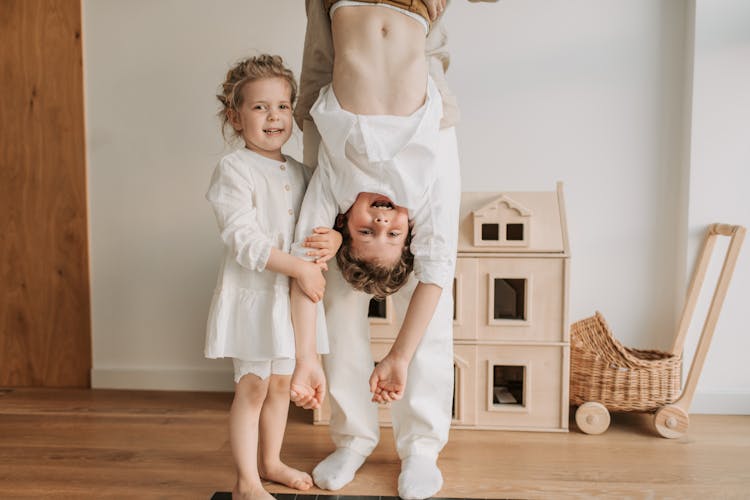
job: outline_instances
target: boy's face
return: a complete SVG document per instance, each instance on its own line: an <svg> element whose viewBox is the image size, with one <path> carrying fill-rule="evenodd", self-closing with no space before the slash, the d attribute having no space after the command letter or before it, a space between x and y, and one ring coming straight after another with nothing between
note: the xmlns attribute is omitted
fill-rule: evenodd
<svg viewBox="0 0 750 500"><path fill-rule="evenodd" d="M242 88L242 103L237 113L231 113L230 119L234 128L243 138L247 148L255 152L271 159L283 161L281 150L282 145L287 142L292 132L292 107L290 99L291 89L287 81L279 77L256 80L245 84Z"/></svg>
<svg viewBox="0 0 750 500"><path fill-rule="evenodd" d="M356 258L381 265L390 266L399 260L403 251L409 228L408 212L406 208L394 205L388 197L372 193L360 193L348 213L347 223L351 238L351 246L353 254Z"/></svg>

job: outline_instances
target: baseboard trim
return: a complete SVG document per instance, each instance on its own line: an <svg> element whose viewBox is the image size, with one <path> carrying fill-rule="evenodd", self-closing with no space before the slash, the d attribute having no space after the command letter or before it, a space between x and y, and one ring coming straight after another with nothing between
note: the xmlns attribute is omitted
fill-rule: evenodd
<svg viewBox="0 0 750 500"><path fill-rule="evenodd" d="M227 370L173 369L122 369L98 368L91 371L92 388L104 389L161 390L192 391L208 391L229 392L234 391L233 373L231 369Z"/></svg>
<svg viewBox="0 0 750 500"><path fill-rule="evenodd" d="M192 369L116 369L101 368L92 370L92 387L112 389L201 391L218 391L222 392L234 390L233 374L231 369L208 370ZM696 392L689 413L699 414L750 415L750 392L730 391L713 391L711 392Z"/></svg>

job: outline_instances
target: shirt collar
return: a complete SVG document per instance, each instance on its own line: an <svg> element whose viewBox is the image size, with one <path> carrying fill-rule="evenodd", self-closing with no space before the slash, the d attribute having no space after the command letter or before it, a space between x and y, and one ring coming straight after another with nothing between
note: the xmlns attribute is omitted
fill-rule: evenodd
<svg viewBox="0 0 750 500"><path fill-rule="evenodd" d="M260 164L264 166L275 167L288 162L288 157L282 153L283 160L277 160L266 157L262 155L243 146L237 150L242 154L250 158L255 162Z"/></svg>

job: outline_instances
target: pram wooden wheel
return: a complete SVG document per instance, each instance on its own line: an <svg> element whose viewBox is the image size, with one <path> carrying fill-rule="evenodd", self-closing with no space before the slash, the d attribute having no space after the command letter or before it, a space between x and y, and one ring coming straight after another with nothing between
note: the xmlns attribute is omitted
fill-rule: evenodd
<svg viewBox="0 0 750 500"><path fill-rule="evenodd" d="M687 431L689 424L689 416L687 412L680 407L675 405L667 405L657 410L654 418L654 422L657 432L663 437L672 439L682 437Z"/></svg>
<svg viewBox="0 0 750 500"><path fill-rule="evenodd" d="M606 431L610 424L610 415L608 410L603 404L596 402L586 402L577 409L575 415L576 423L580 430L587 434L597 435Z"/></svg>

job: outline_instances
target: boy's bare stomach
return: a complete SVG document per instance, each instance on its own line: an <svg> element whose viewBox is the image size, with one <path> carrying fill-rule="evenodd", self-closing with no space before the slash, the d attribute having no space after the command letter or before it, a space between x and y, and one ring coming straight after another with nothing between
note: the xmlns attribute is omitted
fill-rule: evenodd
<svg viewBox="0 0 750 500"><path fill-rule="evenodd" d="M410 115L424 103L426 90L427 66L425 55L425 31L419 22L397 11L373 5L341 7L335 10L332 21L332 30L334 47L333 88L337 98L343 108L356 114L373 115Z"/></svg>

